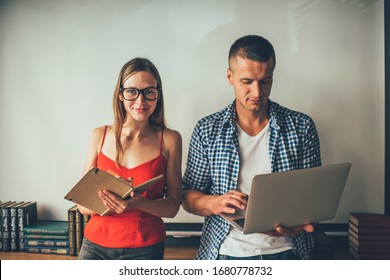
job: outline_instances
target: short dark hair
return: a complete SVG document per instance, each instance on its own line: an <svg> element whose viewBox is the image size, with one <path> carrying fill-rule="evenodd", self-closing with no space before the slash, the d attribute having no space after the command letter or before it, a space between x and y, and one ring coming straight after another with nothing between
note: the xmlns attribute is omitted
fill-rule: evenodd
<svg viewBox="0 0 390 280"><path fill-rule="evenodd" d="M236 40L232 45L229 52L229 66L231 59L237 56L259 62L267 62L271 57L275 68L276 62L275 52L272 44L268 40L261 36L255 35L247 35Z"/></svg>

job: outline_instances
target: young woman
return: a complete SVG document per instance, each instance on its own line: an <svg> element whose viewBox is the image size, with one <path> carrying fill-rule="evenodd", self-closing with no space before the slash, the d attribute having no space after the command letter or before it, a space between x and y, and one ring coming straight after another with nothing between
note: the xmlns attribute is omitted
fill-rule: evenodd
<svg viewBox="0 0 390 280"><path fill-rule="evenodd" d="M116 174L136 186L158 175L163 174L164 178L155 183L151 188L141 194L133 192L131 199L125 200L108 191L101 192L100 196L104 203L110 210L111 214L104 216L99 216L85 207L79 206L80 213L92 215L84 231L84 240L79 255L79 259L163 259L164 250L165 228L161 217L174 217L178 212L180 204L182 142L180 134L176 131L166 128L164 119L163 96L161 79L157 69L149 60L142 58L135 58L126 63L121 69L113 98L113 104L115 120L114 124L97 128L92 131L88 148L84 174L94 167Z"/></svg>

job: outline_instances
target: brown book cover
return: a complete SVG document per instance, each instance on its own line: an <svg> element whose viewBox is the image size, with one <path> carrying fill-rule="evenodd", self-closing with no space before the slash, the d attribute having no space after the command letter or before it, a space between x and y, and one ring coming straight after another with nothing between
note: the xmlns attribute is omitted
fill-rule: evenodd
<svg viewBox="0 0 390 280"><path fill-rule="evenodd" d="M349 221L358 227L371 227L386 228L390 228L390 215L380 214L357 213L351 213L349 219Z"/></svg>
<svg viewBox="0 0 390 280"><path fill-rule="evenodd" d="M370 253L359 253L352 248L351 246L349 249L350 254L354 257L359 260L390 260L390 254L386 254Z"/></svg>
<svg viewBox="0 0 390 280"><path fill-rule="evenodd" d="M389 237L387 240L381 240L383 241L377 240L366 240L360 241L356 239L352 236L349 236L349 241L360 248L369 248L367 247L377 248L381 247L386 248L390 248L390 234Z"/></svg>
<svg viewBox="0 0 390 280"><path fill-rule="evenodd" d="M357 240L362 241L386 241L390 240L390 234L359 234L354 231L353 231L351 227L349 227L348 232L349 236L351 236Z"/></svg>
<svg viewBox="0 0 390 280"><path fill-rule="evenodd" d="M367 254L390 254L390 248L388 247L362 247L358 246L350 241L349 246L352 248L358 253Z"/></svg>
<svg viewBox="0 0 390 280"><path fill-rule="evenodd" d="M358 227L352 223L349 223L349 228L358 234L359 234L359 236L364 234L368 234L389 235L390 233L390 228L386 228L368 227Z"/></svg>
<svg viewBox="0 0 390 280"><path fill-rule="evenodd" d="M122 198L125 199L129 198L132 191L136 191L142 193L163 177L163 175L156 176L140 185L132 187L126 180L112 175L97 168L93 168L89 170L64 198L68 200L85 207L102 216L107 215L109 211L102 201L99 195L99 191L108 190L116 194Z"/></svg>

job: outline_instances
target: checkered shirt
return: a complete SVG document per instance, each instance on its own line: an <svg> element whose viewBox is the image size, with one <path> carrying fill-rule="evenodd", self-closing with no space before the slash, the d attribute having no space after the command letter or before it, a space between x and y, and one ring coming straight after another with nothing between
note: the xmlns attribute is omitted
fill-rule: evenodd
<svg viewBox="0 0 390 280"><path fill-rule="evenodd" d="M237 188L240 159L238 151L239 147L235 113L235 101L222 110L200 120L195 127L191 138L186 170L183 179L183 190L194 189L210 195L222 195ZM287 109L274 102L269 101L270 152L271 168L272 172L280 172L297 169L316 167L321 165L319 140L315 125L311 118L305 114ZM212 215L205 218L203 226L200 246L195 259L216 259L221 243L227 235L229 230L229 225L220 215ZM314 243L311 234L306 232L291 238L296 253L303 259L310 259Z"/></svg>

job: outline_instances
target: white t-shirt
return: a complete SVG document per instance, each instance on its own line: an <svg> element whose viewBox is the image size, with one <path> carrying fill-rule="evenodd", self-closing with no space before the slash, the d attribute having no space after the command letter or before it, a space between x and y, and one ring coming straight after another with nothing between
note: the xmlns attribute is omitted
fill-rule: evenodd
<svg viewBox="0 0 390 280"><path fill-rule="evenodd" d="M246 194L250 193L251 182L253 175L271 173L271 165L269 153L269 141L270 135L268 123L261 132L254 136L250 136L237 125L238 130L239 150L240 163L239 172L238 190ZM222 243L218 254L227 255L237 257L248 257L258 255L278 253L292 248L292 243L288 237L275 237L263 234L256 233L252 234L243 234L235 228L231 226L229 233Z"/></svg>

